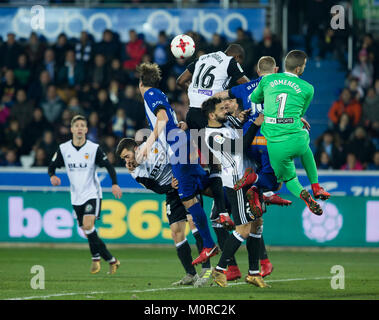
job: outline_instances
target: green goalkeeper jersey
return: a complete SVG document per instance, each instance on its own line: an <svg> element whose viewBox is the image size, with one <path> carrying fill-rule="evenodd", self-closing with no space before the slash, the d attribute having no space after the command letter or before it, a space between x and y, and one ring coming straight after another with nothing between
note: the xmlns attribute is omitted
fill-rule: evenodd
<svg viewBox="0 0 379 320"><path fill-rule="evenodd" d="M253 103L260 103L264 102L264 113L265 119L262 125L261 131L268 141L276 142L280 141L284 141L288 139L290 135L301 132L304 128L301 119L309 106L314 94L314 90L313 86L304 80L300 79L297 75L286 72L284 73L277 73L264 76L257 87L252 93L250 98Z"/></svg>

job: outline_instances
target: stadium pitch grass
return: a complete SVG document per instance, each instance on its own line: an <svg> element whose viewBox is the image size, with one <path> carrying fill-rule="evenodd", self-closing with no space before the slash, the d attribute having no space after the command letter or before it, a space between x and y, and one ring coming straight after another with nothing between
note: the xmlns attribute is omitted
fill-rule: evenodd
<svg viewBox="0 0 379 320"><path fill-rule="evenodd" d="M0 248L0 299L15 299L30 300L34 299L61 300L121 300L257 300L278 299L282 300L299 299L317 300L342 299L379 299L379 253L374 251L352 252L330 251L321 249L317 251L275 250L269 252L270 259L274 266L274 272L264 280L272 287L263 289L244 283L244 278L247 272L247 253L245 247L241 247L236 256L243 278L228 283L230 287L222 288L215 285L201 288L194 288L190 286L175 287L170 284L184 276L184 271L176 255L175 249L171 247L139 247L113 248L109 245L111 253L121 261L121 266L115 275L107 275L109 267L105 261L101 262L102 270L96 275L89 274L91 259L88 249L47 248L32 247L28 248ZM336 290L331 288L331 268L335 265L343 266L345 274L345 288ZM31 289L31 279L37 274L31 273L31 268L35 265L43 266L45 273L45 289ZM216 265L219 255L212 259L212 265Z"/></svg>

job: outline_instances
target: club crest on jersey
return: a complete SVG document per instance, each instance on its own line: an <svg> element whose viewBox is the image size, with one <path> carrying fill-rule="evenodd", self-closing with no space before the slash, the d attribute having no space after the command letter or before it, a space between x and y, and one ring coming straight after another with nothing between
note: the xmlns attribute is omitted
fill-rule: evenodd
<svg viewBox="0 0 379 320"><path fill-rule="evenodd" d="M87 204L85 207L85 213L88 213L92 211L93 210L93 206L91 204Z"/></svg>
<svg viewBox="0 0 379 320"><path fill-rule="evenodd" d="M223 144L225 140L226 139L221 136L222 135L217 135L214 137L214 141L218 143L219 144Z"/></svg>
<svg viewBox="0 0 379 320"><path fill-rule="evenodd" d="M89 154L87 153L85 153L84 157L87 161L89 158Z"/></svg>

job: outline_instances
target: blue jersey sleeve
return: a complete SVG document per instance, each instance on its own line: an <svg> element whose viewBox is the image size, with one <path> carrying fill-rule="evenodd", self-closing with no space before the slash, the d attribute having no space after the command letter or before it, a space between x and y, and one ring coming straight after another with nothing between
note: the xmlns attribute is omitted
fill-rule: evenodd
<svg viewBox="0 0 379 320"><path fill-rule="evenodd" d="M159 110L163 108L167 111L169 111L170 105L169 105L167 97L159 90L155 89L152 88L145 92L144 98L150 110L156 115Z"/></svg>

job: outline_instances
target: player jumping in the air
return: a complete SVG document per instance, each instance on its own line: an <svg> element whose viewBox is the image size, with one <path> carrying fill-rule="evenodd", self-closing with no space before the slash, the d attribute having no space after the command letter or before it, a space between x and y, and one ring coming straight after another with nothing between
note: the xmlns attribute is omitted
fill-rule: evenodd
<svg viewBox="0 0 379 320"><path fill-rule="evenodd" d="M140 92L144 100L146 114L150 127L152 131L145 144L136 156L138 162L142 162L142 159L147 157L154 143L157 139L167 146L168 153L173 175L178 181L178 191L180 199L192 217L195 224L203 240L204 247L200 255L192 262L194 265L205 262L211 257L217 254L219 250L212 238L208 224L207 217L201 205L196 196L199 189L203 189L202 185L207 178L208 180L208 175L196 161L195 165L191 157L190 138L188 130L182 130L178 125L175 112L171 107L165 94L157 88L161 77L161 72L157 64L144 63L137 68L140 77L139 86Z"/></svg>
<svg viewBox="0 0 379 320"><path fill-rule="evenodd" d="M267 147L271 165L274 170L278 182L284 182L291 193L305 202L311 212L319 216L323 212L320 206L312 197L308 191L302 187L296 175L296 169L293 161L294 157L300 157L312 187L314 198L324 200L329 199L330 195L318 183L317 169L313 155L309 145L310 140L308 131L304 126L302 119L309 106L314 94L314 87L298 77L303 74L306 65L307 57L303 51L293 50L288 53L285 59L285 72L270 74L263 77L251 95L251 102L256 103L264 103L264 121L261 131L267 140ZM250 183L255 177L247 174L234 186L237 190Z"/></svg>
<svg viewBox="0 0 379 320"><path fill-rule="evenodd" d="M117 183L116 173L114 169L103 152L98 145L86 139L86 134L88 131L87 122L84 116L78 115L72 119L71 124L72 139L60 145L57 152L54 155L48 168L51 184L58 187L61 183L60 178L55 175L56 168L65 166L70 183L71 193L71 202L76 214L78 223L88 239L90 249L92 256L92 264L90 272L94 275L100 271L100 256L109 263L110 267L108 274L114 274L121 263L111 255L103 241L99 237L95 228L95 220L100 218L101 206L102 192L100 183L96 173L96 166L105 167L106 168L112 180L112 193L117 198L121 198L122 193L120 188Z"/></svg>

